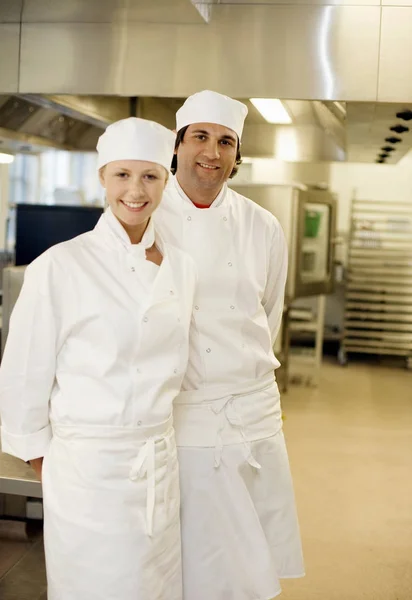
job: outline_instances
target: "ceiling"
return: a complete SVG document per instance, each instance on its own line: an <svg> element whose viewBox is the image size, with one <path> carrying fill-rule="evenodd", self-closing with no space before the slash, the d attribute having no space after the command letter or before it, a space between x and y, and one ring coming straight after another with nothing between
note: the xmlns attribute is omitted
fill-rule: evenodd
<svg viewBox="0 0 412 600"><path fill-rule="evenodd" d="M0 151L16 153L21 152L39 152L51 147L59 149L86 151L95 149L98 137L111 122L129 116L134 105L132 100L127 98L62 96L24 95L0 95Z"/></svg>
<svg viewBox="0 0 412 600"><path fill-rule="evenodd" d="M355 102L346 104L347 140L347 162L375 162L380 159L389 164L396 164L412 147L412 104L372 103L360 103ZM399 127L408 129L400 133L390 129ZM386 157L380 157L383 153Z"/></svg>

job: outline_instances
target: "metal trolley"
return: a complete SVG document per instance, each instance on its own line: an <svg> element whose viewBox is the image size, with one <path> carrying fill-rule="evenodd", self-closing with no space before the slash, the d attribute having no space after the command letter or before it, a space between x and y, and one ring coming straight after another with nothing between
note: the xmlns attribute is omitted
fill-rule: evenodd
<svg viewBox="0 0 412 600"><path fill-rule="evenodd" d="M412 369L412 202L373 201L354 198L352 202L350 235L349 239L347 281L345 300L345 317L343 338L339 354L339 363L346 364L350 353L400 356L405 358L406 367Z"/></svg>

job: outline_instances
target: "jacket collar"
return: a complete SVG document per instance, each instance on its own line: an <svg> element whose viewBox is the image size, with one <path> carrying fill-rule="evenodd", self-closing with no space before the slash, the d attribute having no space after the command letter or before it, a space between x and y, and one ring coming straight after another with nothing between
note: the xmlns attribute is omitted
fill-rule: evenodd
<svg viewBox="0 0 412 600"><path fill-rule="evenodd" d="M174 187L178 194L185 202L190 204L190 205L194 210L198 210L187 195L183 190L178 181L176 176L172 176L170 179L170 184L171 188ZM216 198L211 205L210 208L218 208L226 204L227 194L227 184L225 183L222 188L220 192Z"/></svg>
<svg viewBox="0 0 412 600"><path fill-rule="evenodd" d="M152 247L155 242L155 231L152 219L150 219L142 238L141 242L137 244L132 244L126 231L120 222L113 213L109 206L100 218L96 226L96 231L97 231L109 236L114 243L123 247L127 252L144 259L146 258L146 250Z"/></svg>

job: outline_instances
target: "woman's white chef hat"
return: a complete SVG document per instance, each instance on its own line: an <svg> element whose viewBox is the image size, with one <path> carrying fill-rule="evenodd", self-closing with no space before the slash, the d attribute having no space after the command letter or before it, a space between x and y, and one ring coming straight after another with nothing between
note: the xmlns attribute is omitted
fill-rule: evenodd
<svg viewBox="0 0 412 600"><path fill-rule="evenodd" d="M137 160L153 162L162 165L169 172L174 152L176 134L158 123L140 118L130 117L116 122L108 126L105 132L99 137L97 145L98 159L98 170L111 162L121 160Z"/></svg>
<svg viewBox="0 0 412 600"><path fill-rule="evenodd" d="M177 111L176 120L177 131L188 125L196 123L212 123L224 126L234 131L240 140L242 135L244 123L248 110L246 105L234 99L212 91L206 90L188 97L182 107Z"/></svg>

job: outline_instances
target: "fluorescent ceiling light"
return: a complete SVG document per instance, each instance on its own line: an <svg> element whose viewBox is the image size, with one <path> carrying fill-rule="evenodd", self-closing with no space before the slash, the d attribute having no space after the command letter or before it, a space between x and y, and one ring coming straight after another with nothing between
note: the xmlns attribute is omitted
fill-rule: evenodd
<svg viewBox="0 0 412 600"><path fill-rule="evenodd" d="M2 153L0 153L0 164L9 164L13 162L14 160L14 156L10 154Z"/></svg>
<svg viewBox="0 0 412 600"><path fill-rule="evenodd" d="M285 108L282 102L278 99L252 98L250 100L251 102L261 114L267 122L274 124L291 124L292 120L289 114Z"/></svg>

